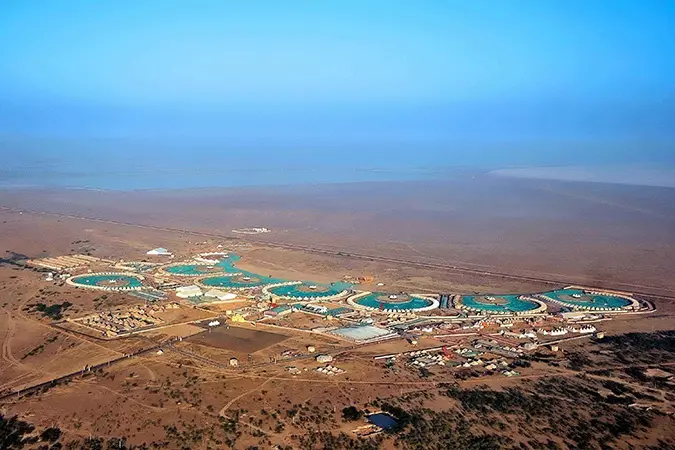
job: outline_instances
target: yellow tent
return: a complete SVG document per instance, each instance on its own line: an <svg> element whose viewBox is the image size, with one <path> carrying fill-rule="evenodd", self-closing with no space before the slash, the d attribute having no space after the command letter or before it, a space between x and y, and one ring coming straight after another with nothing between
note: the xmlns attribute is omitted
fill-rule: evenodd
<svg viewBox="0 0 675 450"><path fill-rule="evenodd" d="M240 314L236 313L231 316L231 321L234 322L246 322L245 318Z"/></svg>

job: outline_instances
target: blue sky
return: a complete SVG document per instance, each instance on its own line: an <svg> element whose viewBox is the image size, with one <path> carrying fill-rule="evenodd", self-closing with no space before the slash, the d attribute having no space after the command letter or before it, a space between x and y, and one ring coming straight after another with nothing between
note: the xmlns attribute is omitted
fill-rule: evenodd
<svg viewBox="0 0 675 450"><path fill-rule="evenodd" d="M189 138L262 137L267 141L340 138L350 142L389 141L546 141L575 140L669 142L674 139L675 99L675 1L570 0L552 1L513 0L421 1L219 1L123 0L106 2L9 0L0 3L0 134L4 136L66 136L74 138L107 137L139 138L177 134Z"/></svg>

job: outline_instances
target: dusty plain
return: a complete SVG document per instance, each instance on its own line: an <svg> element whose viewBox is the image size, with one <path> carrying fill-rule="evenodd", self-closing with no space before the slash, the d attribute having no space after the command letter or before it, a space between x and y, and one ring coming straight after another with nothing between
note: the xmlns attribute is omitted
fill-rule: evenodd
<svg viewBox="0 0 675 450"><path fill-rule="evenodd" d="M337 185L306 188L116 192L28 190L0 190L0 337L2 341L0 391L6 393L82 370L85 374L31 395L5 398L1 404L3 416L17 415L41 429L58 424L64 441L86 442L89 436L124 440L124 445L151 448L436 448L670 448L675 444L675 388L672 382L647 378L644 369L672 370L675 365L675 334L675 309L675 277L675 189L508 179L472 174L445 182ZM169 247L179 261L220 245L241 254L240 268L275 277L323 282L370 275L375 280L358 288L427 293L510 293L543 291L564 282L628 290L654 302L655 313L622 317L601 323L608 341L582 340L561 344L561 351L530 358L517 377L478 376L469 369L461 374L437 365L424 372L398 362L373 361L374 356L414 349L403 339L359 345L309 331L326 322L306 315L293 321L293 315L265 324L231 324L230 329L197 334L199 326L181 323L193 315L172 317L177 326L118 340L98 340L58 326L30 306L39 303L71 302L64 319L143 302L121 292L108 294L46 283L42 274L14 264L23 255L30 258L80 253L111 259L142 260L150 247ZM387 410L415 424L395 433L360 439L352 432L362 422L345 420L342 409L351 406L361 411ZM334 365L346 371L331 378L315 371L319 365L306 350L308 344L335 356ZM422 336L416 349L456 345L462 338ZM242 238L230 233L235 227L268 226L273 233ZM194 310L203 317L225 314L228 304ZM120 358L118 362L88 374L84 368ZM234 356L241 362L237 368L229 364Z"/></svg>

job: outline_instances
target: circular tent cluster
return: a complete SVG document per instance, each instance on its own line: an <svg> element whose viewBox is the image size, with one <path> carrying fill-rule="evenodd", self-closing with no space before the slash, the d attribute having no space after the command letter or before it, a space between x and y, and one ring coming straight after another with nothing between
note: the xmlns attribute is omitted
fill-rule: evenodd
<svg viewBox="0 0 675 450"><path fill-rule="evenodd" d="M536 295L538 298L547 301L576 310L603 311L625 311L639 308L639 303L631 297L615 293L577 289L571 288L566 288Z"/></svg>
<svg viewBox="0 0 675 450"><path fill-rule="evenodd" d="M455 308L480 313L517 315L542 313L547 309L545 304L534 298L522 295L481 295L477 296L462 296L455 304Z"/></svg>
<svg viewBox="0 0 675 450"><path fill-rule="evenodd" d="M362 292L348 298L347 301L349 305L358 309L373 310L378 310L388 312L398 312L402 311L413 312L417 312L426 311L438 308L439 302L437 299L418 294L395 294L371 292Z"/></svg>
<svg viewBox="0 0 675 450"><path fill-rule="evenodd" d="M269 284L274 281L266 277L244 272L212 277L207 277L199 279L197 283L199 286L207 288L220 288L232 290L240 290L258 288Z"/></svg>
<svg viewBox="0 0 675 450"><path fill-rule="evenodd" d="M216 264L216 265L200 262L201 263L187 264L172 264L161 268L161 271L169 275L194 277L199 276L203 276L211 274L219 274L226 273L226 269Z"/></svg>
<svg viewBox="0 0 675 450"><path fill-rule="evenodd" d="M194 258L194 262L186 262L169 264L160 268L160 271L167 275L196 277L217 274L238 274L242 272L234 267L234 263L240 259L239 256L222 252L214 252L210 253L203 253Z"/></svg>
<svg viewBox="0 0 675 450"><path fill-rule="evenodd" d="M145 279L141 276L136 274L124 272L100 272L74 276L69 278L66 282L70 285L94 289L110 291L131 291L143 289L142 281Z"/></svg>
<svg viewBox="0 0 675 450"><path fill-rule="evenodd" d="M193 262L164 265L160 270L167 275L199 277L196 284L203 288L220 288L226 290L244 290L262 288L263 293L273 298L297 301L330 300L346 297L352 292L352 286L345 283L317 284L298 281L288 281L264 276L236 268L234 265L241 257L231 253L212 252L200 254ZM564 289L539 294L525 295L492 295L462 296L455 300L455 308L483 314L506 315L519 315L543 313L547 310L546 302L555 303L576 310L624 312L639 309L639 303L631 297L617 293L591 291L570 286ZM423 295L361 292L349 297L347 301L352 307L368 310L378 310L386 312L413 312L433 310L439 306L439 300ZM105 273L74 277L68 280L70 284L106 290L136 290L142 287L140 275ZM95 278L98 274L112 278Z"/></svg>
<svg viewBox="0 0 675 450"><path fill-rule="evenodd" d="M210 253L202 253L195 258L195 262L187 263L176 263L162 267L161 271L166 274L176 276L199 277L195 284L203 288L219 288L227 290L242 290L259 288L263 286L282 281L235 268L234 263L240 259L238 255L221 252L214 252Z"/></svg>
<svg viewBox="0 0 675 450"><path fill-rule="evenodd" d="M267 286L263 289L263 293L278 299L305 301L318 300L332 300L342 298L348 295L352 286L344 283L336 283L327 285L323 284L316 284L298 281L292 282L285 282Z"/></svg>

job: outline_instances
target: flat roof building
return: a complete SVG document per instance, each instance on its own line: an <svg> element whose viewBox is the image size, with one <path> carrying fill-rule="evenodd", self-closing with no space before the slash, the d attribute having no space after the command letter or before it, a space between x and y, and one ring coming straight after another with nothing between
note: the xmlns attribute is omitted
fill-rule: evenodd
<svg viewBox="0 0 675 450"><path fill-rule="evenodd" d="M222 301L235 299L237 296L233 293L227 292L217 289L214 288L204 293L205 298L206 297L217 298L218 300L222 300Z"/></svg>
<svg viewBox="0 0 675 450"><path fill-rule="evenodd" d="M275 307L264 312L264 316L269 317L277 317L292 313L293 308L289 305L281 305L276 307Z"/></svg>
<svg viewBox="0 0 675 450"><path fill-rule="evenodd" d="M180 298L186 298L197 297L202 296L202 290L198 286L194 285L188 286L181 286L176 289L176 295Z"/></svg>

